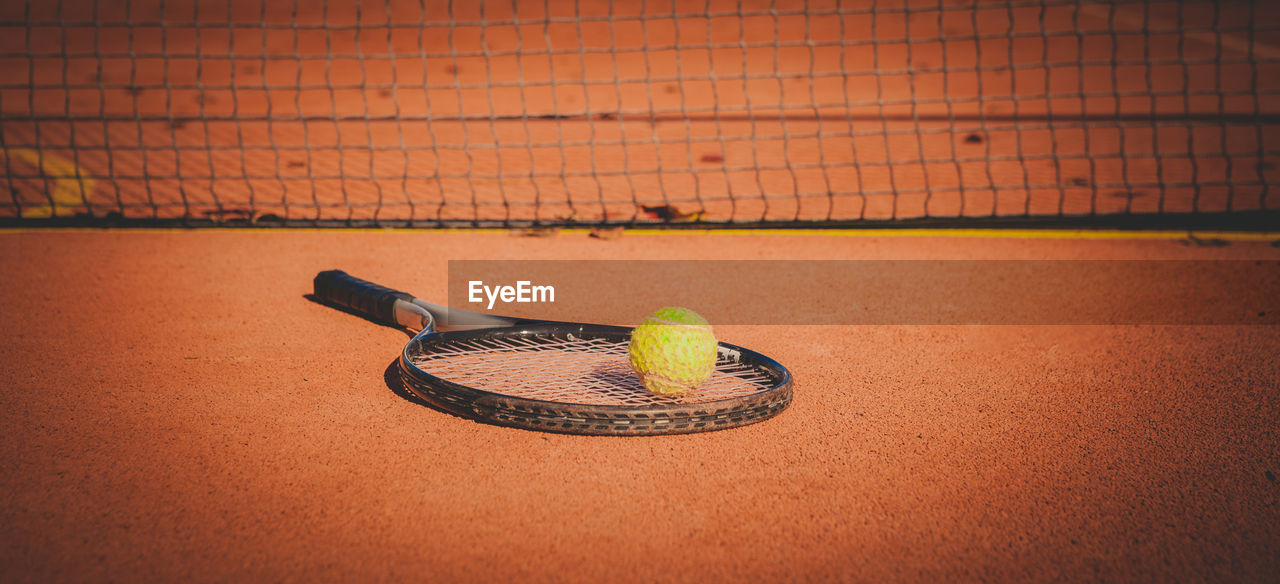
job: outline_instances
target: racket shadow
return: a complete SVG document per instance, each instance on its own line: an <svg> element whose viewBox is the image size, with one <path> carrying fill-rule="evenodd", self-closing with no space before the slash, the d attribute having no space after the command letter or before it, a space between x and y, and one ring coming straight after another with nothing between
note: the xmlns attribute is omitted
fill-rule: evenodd
<svg viewBox="0 0 1280 584"><path fill-rule="evenodd" d="M404 385L399 368L399 360L395 359L389 364L384 371L383 379L386 386L397 396L407 401L459 419L471 419L441 408L423 399L409 391ZM313 294L303 294L304 299L319 305L346 313L383 327L396 329L405 333L409 338L413 338L416 333L403 327L388 325L342 306L325 302Z"/></svg>
<svg viewBox="0 0 1280 584"><path fill-rule="evenodd" d="M473 417L458 414L435 405L410 392L405 386L399 370L399 359L392 361L384 371L384 383L395 395L409 402L426 408L438 413L444 414L456 419L469 421L475 423L483 423Z"/></svg>
<svg viewBox="0 0 1280 584"><path fill-rule="evenodd" d="M410 392L404 386L399 371L399 365L398 360L393 360L384 371L383 379L386 386L395 394L403 399L418 405L429 407L438 411L443 411Z"/></svg>

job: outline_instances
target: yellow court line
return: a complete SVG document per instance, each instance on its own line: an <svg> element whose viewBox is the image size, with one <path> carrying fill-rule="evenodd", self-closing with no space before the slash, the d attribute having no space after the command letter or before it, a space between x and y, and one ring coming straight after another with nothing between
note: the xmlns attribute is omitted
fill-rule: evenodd
<svg viewBox="0 0 1280 584"><path fill-rule="evenodd" d="M757 229L670 229L641 227L625 229L626 235L649 236L706 235L735 236L765 236L934 238L1048 239L1101 240L1183 240L1193 237L1199 239L1216 239L1228 241L1263 241L1268 242L1280 240L1280 232L1170 230L1148 231L1069 229L918 228L870 229L765 228ZM47 232L52 231L75 232L183 232L197 231L245 233L298 232L396 233L403 234L450 233L478 233L509 234L521 228L404 228L282 227L203 227L195 228L173 227L156 228L138 227L0 227L0 233ZM571 227L557 230L563 234L585 235L590 233L591 228Z"/></svg>
<svg viewBox="0 0 1280 584"><path fill-rule="evenodd" d="M1158 240L1181 240L1193 236L1200 239L1218 239L1236 241L1271 241L1280 239L1280 232L1254 232L1175 230L1145 231L1116 230L1060 229L998 229L964 228L949 229L935 228L857 229L780 229L776 228L695 230L689 229L653 229L637 228L626 230L627 235L662 235L695 234L797 236L870 237L943 237L966 238L1026 239ZM588 233L586 229L572 228L563 231Z"/></svg>

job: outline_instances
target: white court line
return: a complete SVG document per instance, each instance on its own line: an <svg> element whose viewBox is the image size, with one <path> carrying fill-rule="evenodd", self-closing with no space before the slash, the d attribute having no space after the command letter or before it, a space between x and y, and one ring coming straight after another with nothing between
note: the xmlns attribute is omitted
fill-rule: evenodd
<svg viewBox="0 0 1280 584"><path fill-rule="evenodd" d="M1209 46L1214 46L1220 42L1223 49L1234 51L1242 55L1248 55L1250 51L1249 41L1233 34L1217 34L1206 32L1184 34L1184 38ZM1131 11L1116 9L1114 17L1114 21L1140 30L1146 22L1146 28L1157 28L1163 30L1177 30L1176 22L1153 15L1145 18L1140 14L1136 15ZM1266 43L1255 33L1252 50L1254 56L1269 59L1280 60L1280 47ZM1105 21L1111 19L1112 5L1099 3L1082 3L1079 7L1080 13Z"/></svg>

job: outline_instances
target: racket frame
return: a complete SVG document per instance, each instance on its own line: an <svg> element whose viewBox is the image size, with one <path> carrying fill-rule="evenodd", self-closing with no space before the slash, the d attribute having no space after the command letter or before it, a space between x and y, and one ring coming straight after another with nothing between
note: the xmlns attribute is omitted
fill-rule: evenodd
<svg viewBox="0 0 1280 584"><path fill-rule="evenodd" d="M673 400L670 405L641 407L621 405L575 404L519 397L459 384L433 375L415 364L416 356L430 352L429 347L471 340L506 338L551 337L577 339L605 339L618 342L629 338L632 329L628 327L572 323L529 323L520 326L460 331L418 333L403 349L398 365L402 384L405 390L436 407L457 415L494 424L535 430L596 435L646 435L691 433L743 426L775 416L787 407L792 399L792 378L790 372L775 360L746 348L722 342L718 343L719 358L749 367L768 378L771 387L753 395L702 402L683 403Z"/></svg>

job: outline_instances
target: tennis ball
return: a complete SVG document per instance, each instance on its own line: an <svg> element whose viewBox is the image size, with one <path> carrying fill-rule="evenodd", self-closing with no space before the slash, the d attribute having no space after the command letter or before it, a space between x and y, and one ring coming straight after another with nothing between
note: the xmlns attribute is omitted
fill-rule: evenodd
<svg viewBox="0 0 1280 584"><path fill-rule="evenodd" d="M649 316L633 330L628 349L631 366L647 389L658 396L676 397L687 394L709 379L714 369L717 356L717 343L710 325L703 317L688 309L676 307L664 307Z"/></svg>

